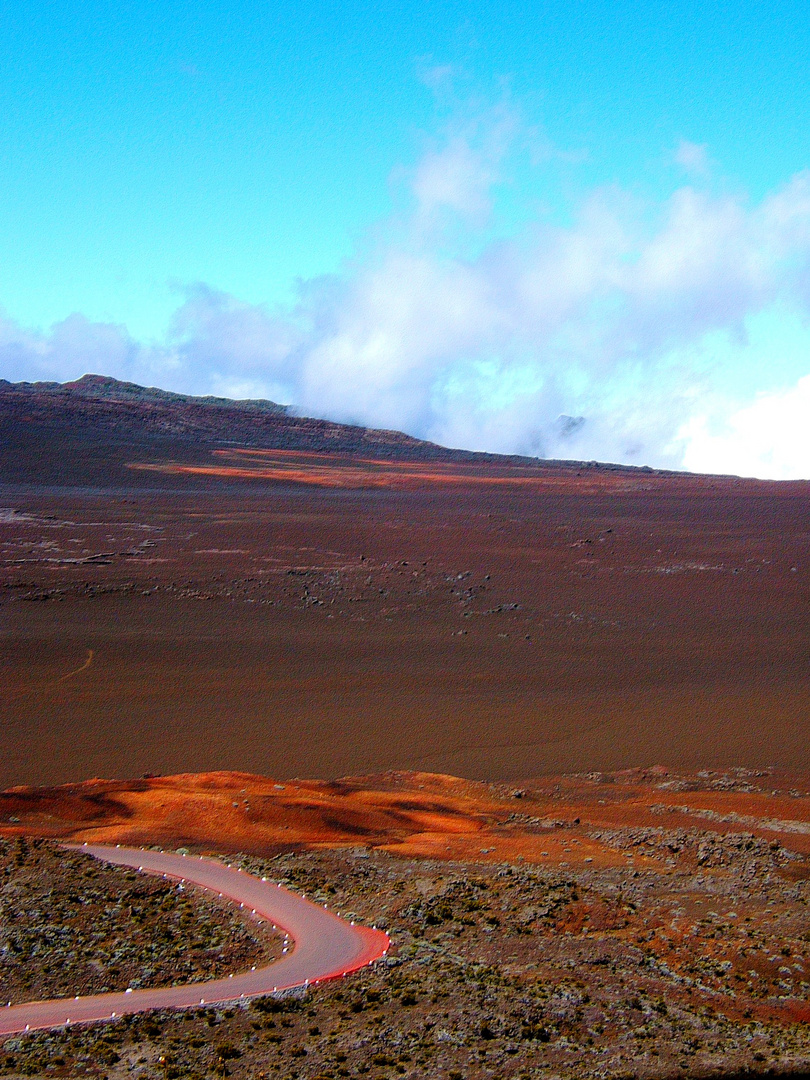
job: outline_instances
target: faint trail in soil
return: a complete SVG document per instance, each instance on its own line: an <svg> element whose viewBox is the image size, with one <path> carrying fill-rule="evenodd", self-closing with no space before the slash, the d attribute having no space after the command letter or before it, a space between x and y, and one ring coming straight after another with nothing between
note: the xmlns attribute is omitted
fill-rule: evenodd
<svg viewBox="0 0 810 1080"><path fill-rule="evenodd" d="M93 662L95 651L92 649L88 649L86 658L83 664L79 667L53 680L48 680L38 686L28 688L11 695L6 699L7 703L11 703L33 694L44 691L74 677L90 668Z"/></svg>
<svg viewBox="0 0 810 1080"><path fill-rule="evenodd" d="M94 656L94 649L88 649L87 653L87 657L84 663L78 668L59 678L56 682L62 682L75 676L88 669L92 664Z"/></svg>

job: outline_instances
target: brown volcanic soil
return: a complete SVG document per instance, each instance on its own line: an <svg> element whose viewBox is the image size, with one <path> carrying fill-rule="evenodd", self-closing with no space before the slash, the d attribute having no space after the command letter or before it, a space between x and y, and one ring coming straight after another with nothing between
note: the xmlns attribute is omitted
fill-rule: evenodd
<svg viewBox="0 0 810 1080"><path fill-rule="evenodd" d="M407 768L503 779L576 769L613 769L653 761L684 768L777 765L809 769L810 657L810 483L770 483L464 454L401 436L288 416L279 407L202 402L94 378L52 389L0 385L0 783L55 783L92 776L227 769L282 775L327 776Z"/></svg>
<svg viewBox="0 0 810 1080"><path fill-rule="evenodd" d="M733 765L810 767L808 484L787 485L550 466L385 464L286 455L242 457L241 468L274 473L254 480L180 473L177 464L131 451L132 486L72 482L74 486L3 485L0 494L0 665L0 783L54 783L97 775L235 769L272 774L327 776L409 767L487 778L513 778L574 769L614 769L651 761L687 768ZM206 449L206 469L220 469L222 457ZM345 467L347 488L328 486ZM355 487L364 468L369 486Z"/></svg>

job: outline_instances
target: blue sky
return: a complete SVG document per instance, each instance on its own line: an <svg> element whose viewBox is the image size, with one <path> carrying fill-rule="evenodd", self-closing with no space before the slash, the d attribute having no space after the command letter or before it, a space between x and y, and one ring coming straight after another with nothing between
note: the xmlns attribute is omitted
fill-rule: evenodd
<svg viewBox="0 0 810 1080"><path fill-rule="evenodd" d="M712 3L397 3L117 2L0 1L0 377L71 378L93 369L187 391L276 396L308 410L480 448L780 475L810 475L810 445L785 445L780 417L801 417L810 367L810 215L805 172L810 166L810 10L805 1ZM559 417L584 416L575 432Z"/></svg>

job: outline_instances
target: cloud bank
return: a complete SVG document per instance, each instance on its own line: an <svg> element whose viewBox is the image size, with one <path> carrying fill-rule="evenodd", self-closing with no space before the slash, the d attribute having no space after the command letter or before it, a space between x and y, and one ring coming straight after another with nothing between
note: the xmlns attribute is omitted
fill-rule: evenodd
<svg viewBox="0 0 810 1080"><path fill-rule="evenodd" d="M161 343L138 343L120 326L92 323L75 314L44 333L26 330L10 319L0 320L0 374L7 379L69 379L90 370L185 392L274 398L308 414L404 431L448 445L500 452L611 461L784 478L810 475L810 443L806 421L810 407L810 172L797 175L754 205L740 194L713 190L706 148L682 141L673 156L690 181L655 201L610 186L592 191L562 211L527 210L507 222L500 207L521 133L516 119L506 112L455 128L426 149L413 170L401 172L397 209L370 232L361 249L339 274L300 283L295 304L282 310L248 304L202 284L189 289ZM796 333L791 364L784 363L779 339L752 348L751 326L788 319ZM545 151L535 156L534 170L552 169Z"/></svg>

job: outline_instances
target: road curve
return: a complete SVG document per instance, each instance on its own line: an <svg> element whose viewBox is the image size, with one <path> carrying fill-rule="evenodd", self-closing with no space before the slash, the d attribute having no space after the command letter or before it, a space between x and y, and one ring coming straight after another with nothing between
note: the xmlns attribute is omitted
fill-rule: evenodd
<svg viewBox="0 0 810 1080"><path fill-rule="evenodd" d="M321 907L269 881L262 880L210 858L187 856L132 848L85 845L80 849L102 860L193 883L233 900L286 932L294 942L293 950L267 966L216 980L155 989L140 989L82 997L25 1003L0 1008L0 1036L33 1030L104 1020L131 1013L160 1008L182 1008L233 1001L312 984L351 973L385 955L389 946L388 934L375 929L353 925Z"/></svg>

